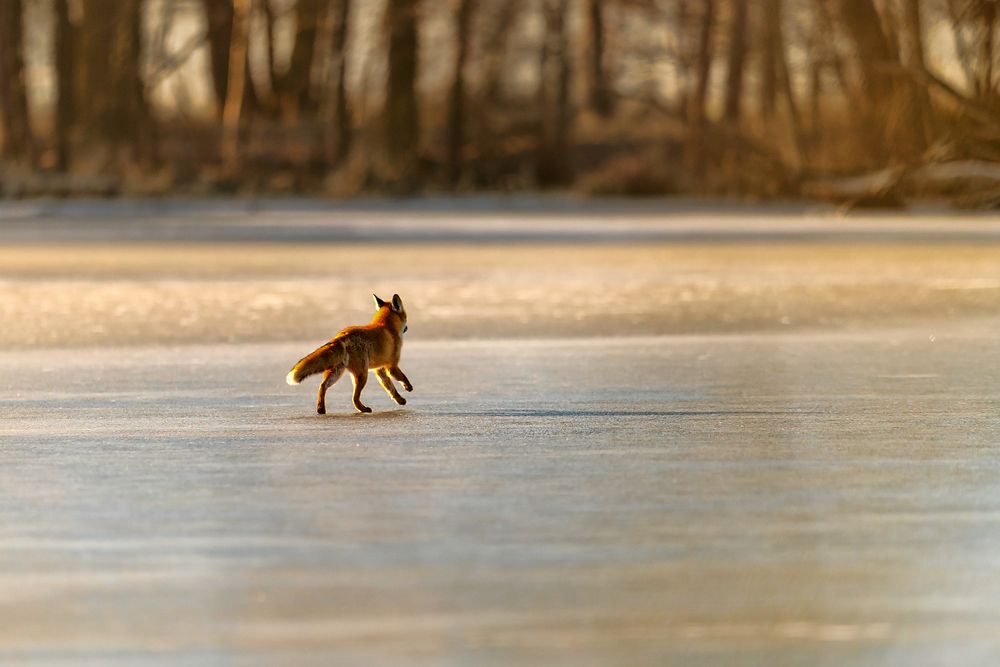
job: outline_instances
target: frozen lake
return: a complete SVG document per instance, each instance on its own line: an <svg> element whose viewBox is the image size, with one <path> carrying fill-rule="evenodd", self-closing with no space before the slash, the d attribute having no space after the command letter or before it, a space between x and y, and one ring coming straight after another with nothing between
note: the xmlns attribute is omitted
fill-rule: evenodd
<svg viewBox="0 0 1000 667"><path fill-rule="evenodd" d="M689 235L680 220L630 210L613 239L562 211L528 212L503 235L480 237L484 214L472 213L442 237L422 238L424 221L388 222L371 212L309 212L174 211L138 220L135 211L36 210L0 209L0 623L0 663L35 665L667 665L993 665L1000 657L1000 236L995 218L961 218L945 233L934 218L850 220L862 232L845 235L837 219L807 215L740 226L739 215L720 216L714 232ZM330 390L327 416L314 415L315 379L293 388L282 381L291 363L341 326L367 317L369 292L402 293L411 317L401 365L416 387L400 409L372 382L364 394L375 414L354 415L346 381ZM280 218L321 231L308 238L280 239ZM336 229L347 219L372 238L338 239ZM189 231L166 239L164 223Z"/></svg>

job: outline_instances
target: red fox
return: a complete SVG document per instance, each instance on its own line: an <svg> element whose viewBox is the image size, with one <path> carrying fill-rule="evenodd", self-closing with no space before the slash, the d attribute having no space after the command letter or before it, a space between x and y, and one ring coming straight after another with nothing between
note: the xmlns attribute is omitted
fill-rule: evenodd
<svg viewBox="0 0 1000 667"><path fill-rule="evenodd" d="M286 382L290 385L295 385L308 376L323 372L323 377L319 389L316 409L318 414L326 414L325 397L328 388L340 378L346 370L351 373L354 385L353 404L359 413L371 413L372 409L361 403L360 396L366 384L369 370L373 370L385 390L398 405L405 405L406 401L397 391L391 380L398 380L408 393L414 388L398 365L402 346L402 334L407 331L407 316L399 295L395 293L389 303L373 294L377 311L370 324L345 328L327 343L299 361L286 376Z"/></svg>

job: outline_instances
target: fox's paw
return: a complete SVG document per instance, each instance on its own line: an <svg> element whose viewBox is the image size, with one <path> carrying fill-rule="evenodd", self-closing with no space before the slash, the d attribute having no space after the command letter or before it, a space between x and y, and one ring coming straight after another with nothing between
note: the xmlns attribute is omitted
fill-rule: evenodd
<svg viewBox="0 0 1000 667"><path fill-rule="evenodd" d="M407 402L406 399L400 396L401 397L395 398L394 399L394 400L397 404L401 406L406 405Z"/></svg>
<svg viewBox="0 0 1000 667"><path fill-rule="evenodd" d="M373 412L372 408L366 406L362 406L364 407L358 408L358 412L361 413L371 413Z"/></svg>
<svg viewBox="0 0 1000 667"><path fill-rule="evenodd" d="M317 414L323 415L327 413L326 412L325 407L317 407Z"/></svg>
<svg viewBox="0 0 1000 667"><path fill-rule="evenodd" d="M405 391L410 392L414 391L413 390L413 385L407 382L402 385Z"/></svg>

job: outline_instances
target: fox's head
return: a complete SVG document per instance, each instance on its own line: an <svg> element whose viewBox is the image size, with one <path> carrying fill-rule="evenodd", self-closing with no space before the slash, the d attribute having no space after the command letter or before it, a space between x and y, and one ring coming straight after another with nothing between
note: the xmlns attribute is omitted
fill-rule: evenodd
<svg viewBox="0 0 1000 667"><path fill-rule="evenodd" d="M402 301L398 294L394 294L390 302L384 301L374 294L372 294L377 310L386 309L400 318L401 328L401 333L406 333L408 327L406 323L407 317Z"/></svg>

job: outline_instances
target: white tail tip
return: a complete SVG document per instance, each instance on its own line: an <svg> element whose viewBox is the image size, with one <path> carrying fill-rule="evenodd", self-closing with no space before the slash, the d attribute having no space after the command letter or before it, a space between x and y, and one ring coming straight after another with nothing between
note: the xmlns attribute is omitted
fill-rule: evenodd
<svg viewBox="0 0 1000 667"><path fill-rule="evenodd" d="M286 375L286 383L289 385L296 385L300 382L295 378L294 373L294 369Z"/></svg>

